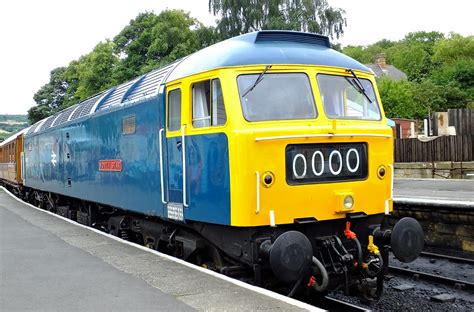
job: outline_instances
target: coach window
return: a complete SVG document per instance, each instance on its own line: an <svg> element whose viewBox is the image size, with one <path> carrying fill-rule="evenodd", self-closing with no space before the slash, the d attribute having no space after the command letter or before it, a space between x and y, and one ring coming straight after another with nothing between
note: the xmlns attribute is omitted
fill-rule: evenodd
<svg viewBox="0 0 474 312"><path fill-rule="evenodd" d="M193 84L192 88L193 114L193 127L197 128L222 125L226 124L226 113L223 98L221 85L219 79L213 79L200 82Z"/></svg>
<svg viewBox="0 0 474 312"><path fill-rule="evenodd" d="M171 131L175 131L180 129L181 121L181 89L177 89L170 91L168 94L168 130Z"/></svg>

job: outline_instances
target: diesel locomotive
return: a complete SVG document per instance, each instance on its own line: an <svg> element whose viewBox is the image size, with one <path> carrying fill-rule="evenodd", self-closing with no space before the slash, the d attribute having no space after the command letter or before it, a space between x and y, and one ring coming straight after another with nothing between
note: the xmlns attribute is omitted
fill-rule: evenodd
<svg viewBox="0 0 474 312"><path fill-rule="evenodd" d="M423 246L423 233L417 221L410 218L401 219L392 229L386 222L393 206L393 138L377 91L374 74L364 65L332 49L327 37L315 34L285 31L258 31L223 41L175 62L105 91L36 123L0 145L0 178L17 194L35 205L126 239L264 287L273 287L289 294L312 290L321 293L340 287L346 290L362 285L368 279L377 280L375 296L382 294L382 278L388 266L388 249L392 249L397 258L407 262L416 259Z"/></svg>

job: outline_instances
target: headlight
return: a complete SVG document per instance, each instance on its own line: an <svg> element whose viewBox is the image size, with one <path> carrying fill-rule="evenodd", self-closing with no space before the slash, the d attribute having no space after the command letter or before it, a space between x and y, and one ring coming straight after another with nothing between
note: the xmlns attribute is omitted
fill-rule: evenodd
<svg viewBox="0 0 474 312"><path fill-rule="evenodd" d="M352 196L349 195L344 198L344 208L348 210L352 208L354 204L354 200Z"/></svg>

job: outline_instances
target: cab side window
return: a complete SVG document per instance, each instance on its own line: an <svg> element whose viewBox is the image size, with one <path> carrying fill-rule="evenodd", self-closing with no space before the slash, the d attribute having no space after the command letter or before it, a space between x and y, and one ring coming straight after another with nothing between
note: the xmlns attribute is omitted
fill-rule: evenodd
<svg viewBox="0 0 474 312"><path fill-rule="evenodd" d="M222 125L226 124L226 114L221 87L219 79L213 79L200 82L193 84L192 89L193 113L193 127L197 128Z"/></svg>
<svg viewBox="0 0 474 312"><path fill-rule="evenodd" d="M173 90L168 93L168 130L171 131L175 131L180 129L181 121L181 89L175 89L177 90Z"/></svg>

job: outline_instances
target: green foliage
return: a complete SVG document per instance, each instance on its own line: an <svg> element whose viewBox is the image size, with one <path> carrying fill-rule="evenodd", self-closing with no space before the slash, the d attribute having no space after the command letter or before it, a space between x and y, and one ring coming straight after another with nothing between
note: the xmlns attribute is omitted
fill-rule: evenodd
<svg viewBox="0 0 474 312"><path fill-rule="evenodd" d="M190 17L189 14L181 10L166 10L157 15L150 12L139 14L136 19L132 20L114 39L115 47L115 53L122 58L114 70L113 77L116 83L121 83L153 69L167 64L175 60L185 56L216 42L216 36L214 28L205 26L196 20Z"/></svg>
<svg viewBox="0 0 474 312"><path fill-rule="evenodd" d="M179 10L172 11L163 11L158 17L158 22L152 29L151 34L153 39L147 51L147 60L146 65L142 69L143 72L162 66L192 53L200 48L197 33L190 28L197 28L199 25L197 21L189 16L189 14Z"/></svg>
<svg viewBox="0 0 474 312"><path fill-rule="evenodd" d="M408 81L395 81L385 77L384 77L377 80L377 84L384 108L387 117L395 117L414 118L424 114L425 112L422 107L416 107L413 96L412 84Z"/></svg>
<svg viewBox="0 0 474 312"><path fill-rule="evenodd" d="M99 42L91 52L71 62L68 66L55 69L51 72L50 81L38 90L34 97L37 106L31 108L28 112L28 119L33 123L92 96L115 85L125 82L151 70L167 64L216 42L217 38L214 28L205 26L188 15L190 14L180 10L166 10L157 15L151 12L141 13L134 19L111 41Z"/></svg>
<svg viewBox="0 0 474 312"><path fill-rule="evenodd" d="M126 81L139 75L143 66L147 63L148 59L147 51L153 41L152 31L154 27L158 22L158 16L151 12L147 12L140 14L127 25L113 40L115 44L115 53L121 56L122 60L115 69L113 74L116 81Z"/></svg>
<svg viewBox="0 0 474 312"><path fill-rule="evenodd" d="M474 59L474 36L464 37L458 34L451 33L449 38L445 40L441 40L436 43L433 48L434 52L433 59L438 62L446 63L450 63L455 62L462 59Z"/></svg>
<svg viewBox="0 0 474 312"><path fill-rule="evenodd" d="M48 116L53 113L58 109L63 106L65 96L67 92L69 85L68 81L65 78L65 73L67 69L64 67L54 68L50 73L50 81L44 85L34 94L33 99L39 105L29 109L28 114L28 118L31 124L32 124Z"/></svg>
<svg viewBox="0 0 474 312"><path fill-rule="evenodd" d="M113 71L119 60L115 54L113 48L114 44L110 41L98 43L92 52L80 58L77 64L75 64L76 68L78 81L77 82L77 88L75 92L75 97L82 101L93 95L114 85L115 82L112 77Z"/></svg>
<svg viewBox="0 0 474 312"><path fill-rule="evenodd" d="M451 34L447 38L440 32L414 32L406 35L404 39L396 42L383 40L366 47L360 46L348 46L343 49L344 53L366 64L374 62L376 56L381 53L385 54L388 63L393 65L407 74L409 82L396 82L379 79L382 100L386 107L387 115L392 117L419 118L426 117L429 111L445 111L449 108L463 108L472 106L474 101L474 36L464 37L457 34Z"/></svg>
<svg viewBox="0 0 474 312"><path fill-rule="evenodd" d="M26 115L0 115L0 142L4 140L24 128L28 126L28 122L27 117Z"/></svg>
<svg viewBox="0 0 474 312"><path fill-rule="evenodd" d="M62 106L63 102L64 96L68 87L68 82L64 78L65 67L54 68L50 73L50 82L41 87L33 97L33 98L38 105L44 105L49 107L52 109Z"/></svg>
<svg viewBox="0 0 474 312"><path fill-rule="evenodd" d="M393 65L407 74L409 80L416 81L420 81L430 74L432 68L431 57L421 44L416 43L414 44L400 44L389 49L387 56L388 61Z"/></svg>
<svg viewBox="0 0 474 312"><path fill-rule="evenodd" d="M54 110L47 106L43 105L38 105L40 106L35 106L31 107L28 111L28 119L30 124L33 124L55 113L55 110Z"/></svg>
<svg viewBox="0 0 474 312"><path fill-rule="evenodd" d="M220 15L222 18L218 21L216 29L221 38L227 38L257 30L266 29L278 29L304 31L325 34L331 37L338 37L343 33L343 29L346 25L346 21L344 17L345 12L341 9L329 6L327 0L309 0L305 1L297 0L260 0L252 1L248 0L240 1L216 0L209 0L209 10L215 15Z"/></svg>

